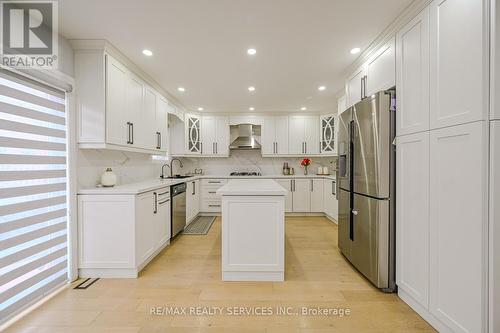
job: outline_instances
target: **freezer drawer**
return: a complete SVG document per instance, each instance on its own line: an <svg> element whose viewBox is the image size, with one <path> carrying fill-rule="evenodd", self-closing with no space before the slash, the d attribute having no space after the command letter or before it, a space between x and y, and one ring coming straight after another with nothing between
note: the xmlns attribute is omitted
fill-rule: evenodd
<svg viewBox="0 0 500 333"><path fill-rule="evenodd" d="M389 288L389 266L390 214L389 200L376 199L356 194L354 196L352 213L353 219L352 241L351 246L350 260L352 264L376 286L381 289L385 288Z"/></svg>

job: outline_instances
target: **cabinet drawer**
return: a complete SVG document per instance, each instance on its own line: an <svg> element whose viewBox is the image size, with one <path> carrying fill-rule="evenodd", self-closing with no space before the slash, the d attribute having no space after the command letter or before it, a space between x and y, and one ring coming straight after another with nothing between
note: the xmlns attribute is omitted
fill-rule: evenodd
<svg viewBox="0 0 500 333"><path fill-rule="evenodd" d="M205 199L216 199L220 200L220 196L216 194L217 190L221 187L219 186L203 186L201 192L202 197L205 201Z"/></svg>
<svg viewBox="0 0 500 333"><path fill-rule="evenodd" d="M221 212L221 200L203 200L202 203L202 209L201 207L202 212Z"/></svg>
<svg viewBox="0 0 500 333"><path fill-rule="evenodd" d="M226 179L202 179L202 186L216 186L220 187L226 184L228 180Z"/></svg>

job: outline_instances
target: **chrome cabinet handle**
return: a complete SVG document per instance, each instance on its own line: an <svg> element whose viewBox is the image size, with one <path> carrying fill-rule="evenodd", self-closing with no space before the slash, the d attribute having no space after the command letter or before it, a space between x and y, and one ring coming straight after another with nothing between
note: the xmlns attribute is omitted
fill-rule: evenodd
<svg viewBox="0 0 500 333"><path fill-rule="evenodd" d="M290 180L290 192L293 192L293 186L292 183L293 185L293 180Z"/></svg>
<svg viewBox="0 0 500 333"><path fill-rule="evenodd" d="M314 182L311 178L310 184L311 184L310 188L311 186L311 192L314 192Z"/></svg>
<svg viewBox="0 0 500 333"><path fill-rule="evenodd" d="M130 144L131 144L131 125L130 127L131 123L129 122L125 123L127 124L127 142L125 143Z"/></svg>
<svg viewBox="0 0 500 333"><path fill-rule="evenodd" d="M221 205L210 205L210 204L207 206L212 207L221 207Z"/></svg>
<svg viewBox="0 0 500 333"><path fill-rule="evenodd" d="M132 123L130 123L131 127L131 135L130 144L134 144L134 124Z"/></svg>
<svg viewBox="0 0 500 333"><path fill-rule="evenodd" d="M304 142L304 153L307 153L307 142Z"/></svg>

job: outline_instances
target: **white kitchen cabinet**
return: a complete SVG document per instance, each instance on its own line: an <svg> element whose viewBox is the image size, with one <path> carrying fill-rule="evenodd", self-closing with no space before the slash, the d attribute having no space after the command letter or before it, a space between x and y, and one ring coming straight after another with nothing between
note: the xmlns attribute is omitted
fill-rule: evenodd
<svg viewBox="0 0 500 333"><path fill-rule="evenodd" d="M487 58L489 50L488 45L488 35L483 33L487 19L485 7L488 3L482 0L434 0L430 5L430 125L433 129L486 119L487 115L488 77L488 63Z"/></svg>
<svg viewBox="0 0 500 333"><path fill-rule="evenodd" d="M430 138L430 282L429 307L431 313L455 332L484 332L486 328L483 320L487 313L485 308L487 291L485 284L488 272L486 259L487 249L485 241L487 233L487 220L488 184L487 179L488 163L488 128L484 121L467 124L431 131ZM451 9L462 11L451 1ZM470 1L460 3L465 5ZM442 10L448 11L450 7Z"/></svg>
<svg viewBox="0 0 500 333"><path fill-rule="evenodd" d="M500 327L500 121L496 120L490 122L490 206L490 219L489 224L490 242L490 261L492 264L489 283L492 297L490 304L490 332L497 332L491 328L496 328Z"/></svg>
<svg viewBox="0 0 500 333"><path fill-rule="evenodd" d="M316 116L289 116L289 154L300 155L319 154L320 143L319 126L319 118Z"/></svg>
<svg viewBox="0 0 500 333"><path fill-rule="evenodd" d="M321 179L310 179L310 211L315 213L324 212L324 201L323 184L323 180Z"/></svg>
<svg viewBox="0 0 500 333"><path fill-rule="evenodd" d="M293 212L311 212L311 183L310 179L292 179L292 186L293 192L292 190L293 202Z"/></svg>
<svg viewBox="0 0 500 333"><path fill-rule="evenodd" d="M360 101L365 96L364 91L364 82L366 74L366 68L364 64L357 70L347 79L346 86L346 107L348 108L354 105Z"/></svg>
<svg viewBox="0 0 500 333"><path fill-rule="evenodd" d="M155 211L156 207L155 196L153 192L146 192L148 193L141 194L136 197L136 219L137 223L136 228L136 262L145 262L153 253L157 245L155 241L156 237L156 220Z"/></svg>
<svg viewBox="0 0 500 333"><path fill-rule="evenodd" d="M337 105L337 114L339 115L344 112L347 108L347 106L346 95L342 95L338 100Z"/></svg>
<svg viewBox="0 0 500 333"><path fill-rule="evenodd" d="M337 189L335 180L327 179L323 179L323 191L324 209L324 213L328 216L336 221L338 220L338 202L336 194Z"/></svg>
<svg viewBox="0 0 500 333"><path fill-rule="evenodd" d="M200 180L194 180L187 183L186 208L186 224L189 225L196 217L200 211L200 195L201 191L200 186Z"/></svg>
<svg viewBox="0 0 500 333"><path fill-rule="evenodd" d="M200 194L201 196L201 204L200 211L203 213L221 213L221 200L220 196L216 193L219 188L226 184L228 180L226 179L208 178L210 179L202 179L200 184L201 190Z"/></svg>
<svg viewBox="0 0 500 333"><path fill-rule="evenodd" d="M108 56L106 59L106 64L105 68L106 74L106 99L105 97L106 105L106 141L113 144L120 145L125 145L129 144L130 127L129 126L131 120L128 114L127 102L124 96L127 96L128 76L128 72L124 66L113 58ZM84 119L80 118L80 136L89 130L85 131L91 125L86 123L88 120L86 116ZM83 105L83 100L80 109L80 114L85 115L87 108L92 106ZM92 141L92 134L87 134L88 137L81 139L87 142Z"/></svg>
<svg viewBox="0 0 500 333"><path fill-rule="evenodd" d="M396 54L397 94L397 106L398 110L396 119L397 125L396 132L398 136L424 131L429 129L429 119L430 115L429 106L429 60L430 56L429 51L429 8L427 7L396 34L396 46L397 50Z"/></svg>
<svg viewBox="0 0 500 333"><path fill-rule="evenodd" d="M137 195L122 194L108 195L100 194L78 195L78 268L80 277L127 278L135 278L144 266L170 242L170 209L169 186ZM168 198L160 201L158 199L161 193Z"/></svg>
<svg viewBox="0 0 500 333"><path fill-rule="evenodd" d="M109 149L148 153L166 152L167 146L161 149L157 149L156 102L159 93L152 88L140 77L130 70L121 62L102 48L98 49L82 47L77 43L75 50L75 80L78 87L76 97L78 134L77 138L80 149Z"/></svg>
<svg viewBox="0 0 500 333"><path fill-rule="evenodd" d="M228 156L229 152L229 124L228 117L224 116L203 116L201 124L202 152L202 155L209 156Z"/></svg>
<svg viewBox="0 0 500 333"><path fill-rule="evenodd" d="M157 102L155 120L155 127L156 131L157 145L155 145L155 148L160 151L166 151L169 144L168 139L169 139L168 126L168 112L169 106L168 101L161 96L162 95L157 95Z"/></svg>
<svg viewBox="0 0 500 333"><path fill-rule="evenodd" d="M395 41L393 37L389 42L374 54L366 64L366 74L364 83L366 91L364 96L369 96L378 92L394 87L396 83L395 72L396 65L395 64Z"/></svg>
<svg viewBox="0 0 500 333"><path fill-rule="evenodd" d="M320 116L320 153L323 155L337 155L337 119L336 115L331 115L324 115Z"/></svg>
<svg viewBox="0 0 500 333"><path fill-rule="evenodd" d="M185 151L184 153L188 155L200 155L204 147L202 147L201 128L201 117L197 115L193 114L186 114L185 117Z"/></svg>
<svg viewBox="0 0 500 333"><path fill-rule="evenodd" d="M397 177L396 184L397 188L396 213L397 226L396 231L396 280L400 294L404 292L409 295L423 307L428 308L429 294L429 184L430 180L429 159L429 131L397 137L396 173Z"/></svg>
<svg viewBox="0 0 500 333"><path fill-rule="evenodd" d="M288 137L289 136L288 117L286 116L269 116L264 118L262 129L262 134L261 138L262 152L263 155L273 155L288 154L288 144L289 146Z"/></svg>
<svg viewBox="0 0 500 333"><path fill-rule="evenodd" d="M275 181L279 184L285 189L287 190L287 193L285 197L285 212L292 212L293 210L292 185L292 180L276 179Z"/></svg>

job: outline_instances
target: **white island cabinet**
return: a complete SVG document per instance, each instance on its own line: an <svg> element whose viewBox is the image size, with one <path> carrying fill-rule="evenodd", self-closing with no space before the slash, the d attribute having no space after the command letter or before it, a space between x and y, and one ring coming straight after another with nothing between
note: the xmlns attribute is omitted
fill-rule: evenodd
<svg viewBox="0 0 500 333"><path fill-rule="evenodd" d="M227 281L284 281L284 215L286 190L272 179L244 179L240 180L231 180L216 191L222 198L222 280Z"/></svg>

